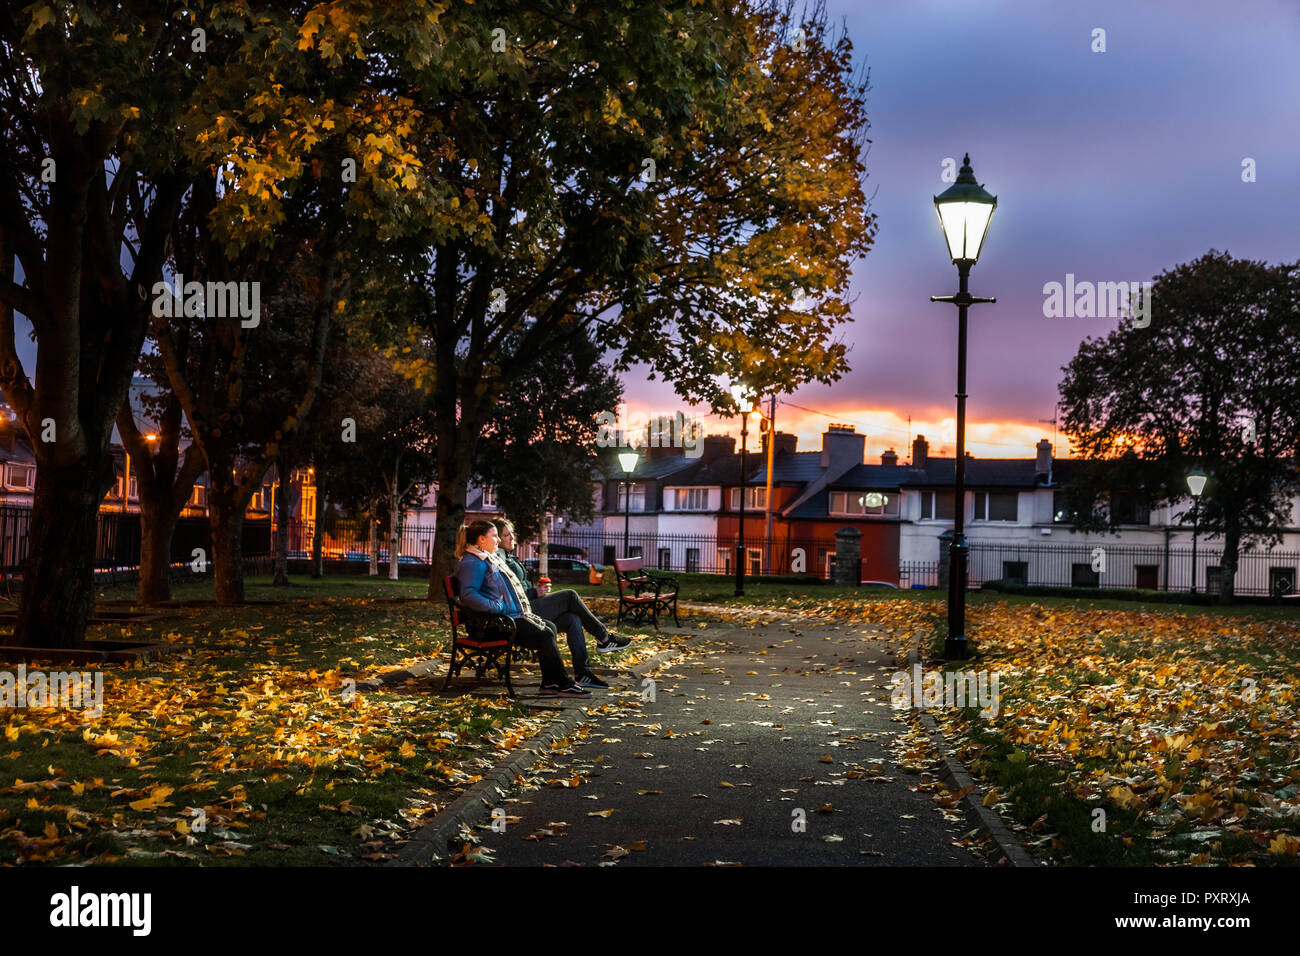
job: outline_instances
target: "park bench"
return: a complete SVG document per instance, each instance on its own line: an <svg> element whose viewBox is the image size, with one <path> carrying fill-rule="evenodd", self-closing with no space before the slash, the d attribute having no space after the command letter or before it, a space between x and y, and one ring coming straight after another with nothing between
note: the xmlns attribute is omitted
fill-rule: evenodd
<svg viewBox="0 0 1300 956"><path fill-rule="evenodd" d="M517 652L525 650L514 645L515 628L514 621L506 615L484 613L465 607L459 599L459 582L453 575L444 578L444 588L448 604L452 633L452 651L448 674L443 686L444 692L465 665L472 666L478 678L482 679L490 667L496 667L498 676L504 680L510 698L516 697L510 674L510 665Z"/></svg>
<svg viewBox="0 0 1300 956"><path fill-rule="evenodd" d="M642 557L620 559L616 558L614 562L619 591L618 623L622 623L625 617L631 622L638 623L648 619L658 629L658 613L671 611L676 625L680 627L677 613L678 583L675 578L647 570Z"/></svg>

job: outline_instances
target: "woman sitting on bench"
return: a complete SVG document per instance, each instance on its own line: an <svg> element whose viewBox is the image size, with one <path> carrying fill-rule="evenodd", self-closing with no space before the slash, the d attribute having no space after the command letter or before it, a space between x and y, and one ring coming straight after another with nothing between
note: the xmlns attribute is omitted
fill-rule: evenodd
<svg viewBox="0 0 1300 956"><path fill-rule="evenodd" d="M538 651L542 675L540 694L544 696L589 698L591 692L569 679L556 644L557 631L554 625L525 610L523 603L515 593L497 551L499 540L497 529L491 521L477 519L459 528L456 553L460 560L456 574L461 602L466 608L488 614L503 614L515 620L515 643Z"/></svg>

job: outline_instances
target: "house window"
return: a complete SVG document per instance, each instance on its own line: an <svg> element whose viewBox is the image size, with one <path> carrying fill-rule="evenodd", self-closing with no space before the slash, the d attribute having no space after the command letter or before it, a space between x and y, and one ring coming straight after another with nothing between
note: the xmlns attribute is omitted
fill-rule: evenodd
<svg viewBox="0 0 1300 956"><path fill-rule="evenodd" d="M898 514L898 495L881 492L840 491L830 493L829 513L837 515L855 515L878 516Z"/></svg>
<svg viewBox="0 0 1300 956"><path fill-rule="evenodd" d="M1275 567L1269 568L1269 589L1272 596L1277 597L1295 592L1296 573L1294 568L1288 567Z"/></svg>
<svg viewBox="0 0 1300 956"><path fill-rule="evenodd" d="M707 488L677 488L674 492L674 509L681 511L702 511L707 509Z"/></svg>
<svg viewBox="0 0 1300 956"><path fill-rule="evenodd" d="M700 552L698 548L686 548L686 554L685 571L699 573L699 564Z"/></svg>
<svg viewBox="0 0 1300 956"><path fill-rule="evenodd" d="M1018 492L976 492L974 496L974 520L999 521L1016 521L1018 517Z"/></svg>
<svg viewBox="0 0 1300 956"><path fill-rule="evenodd" d="M1149 504L1134 494L1116 494L1111 496L1111 517L1113 522L1117 524L1138 525L1148 525L1150 517Z"/></svg>
<svg viewBox="0 0 1300 956"><path fill-rule="evenodd" d="M1003 580L1013 583L1024 585L1028 585L1028 563L1023 561L1003 561Z"/></svg>
<svg viewBox="0 0 1300 956"><path fill-rule="evenodd" d="M495 488L482 488L481 506L485 509L497 509L497 492Z"/></svg>
<svg viewBox="0 0 1300 956"><path fill-rule="evenodd" d="M617 550L615 546L606 544L603 548L603 556L602 563L607 567L612 567L617 555Z"/></svg>
<svg viewBox="0 0 1300 956"><path fill-rule="evenodd" d="M31 466L11 464L7 466L6 483L10 488L25 489L32 489L35 469Z"/></svg>
<svg viewBox="0 0 1300 956"><path fill-rule="evenodd" d="M661 570L671 570L671 549L667 548L658 548L658 554L657 567Z"/></svg>
<svg viewBox="0 0 1300 956"><path fill-rule="evenodd" d="M633 484L631 494L631 511L638 512L645 512L646 484ZM627 490L628 486L624 483L620 483L617 502L617 510L621 512L627 510Z"/></svg>
<svg viewBox="0 0 1300 956"><path fill-rule="evenodd" d="M762 562L762 548L746 548L746 574L753 576L761 574Z"/></svg>
<svg viewBox="0 0 1300 956"><path fill-rule="evenodd" d="M1135 587L1139 589L1154 590L1158 589L1159 574L1157 565L1135 565Z"/></svg>
<svg viewBox="0 0 1300 956"><path fill-rule="evenodd" d="M1078 514L1070 507L1067 493L1062 489L1053 490L1053 523L1071 523Z"/></svg>
<svg viewBox="0 0 1300 956"><path fill-rule="evenodd" d="M746 510L766 510L766 488L762 486L747 486L746 490L745 506ZM731 510L736 511L740 510L740 487L731 488Z"/></svg>
<svg viewBox="0 0 1300 956"><path fill-rule="evenodd" d="M926 491L921 493L921 519L926 520L946 520L950 521L954 519L953 494L939 491Z"/></svg>
<svg viewBox="0 0 1300 956"><path fill-rule="evenodd" d="M643 557L643 547L640 545L630 545L628 552L628 558L634 558Z"/></svg>
<svg viewBox="0 0 1300 956"><path fill-rule="evenodd" d="M137 479L133 476L129 480L128 500L138 500L138 494Z"/></svg>
<svg viewBox="0 0 1300 956"><path fill-rule="evenodd" d="M1222 567L1218 565L1208 565L1206 568L1206 592L1211 595L1217 596L1221 593L1222 581Z"/></svg>
<svg viewBox="0 0 1300 956"><path fill-rule="evenodd" d="M1099 572L1093 570L1091 563L1074 563L1071 567L1071 586L1095 588L1099 587Z"/></svg>
<svg viewBox="0 0 1300 956"><path fill-rule="evenodd" d="M193 488L188 504L193 507L203 508L206 503L206 487L197 483Z"/></svg>

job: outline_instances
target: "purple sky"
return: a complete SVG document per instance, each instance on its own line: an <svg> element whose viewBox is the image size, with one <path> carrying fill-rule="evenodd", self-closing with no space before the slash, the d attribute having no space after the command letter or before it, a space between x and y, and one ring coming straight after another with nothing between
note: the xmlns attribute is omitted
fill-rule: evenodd
<svg viewBox="0 0 1300 956"><path fill-rule="evenodd" d="M998 208L970 285L973 295L997 296L998 303L972 307L969 356L968 448L982 457L1029 457L1037 437L1051 437L1051 424L1061 370L1084 337L1106 334L1116 319L1043 317L1045 282L1144 280L1214 249L1275 263L1300 257L1300 0L1091 0L1086 4L1015 0L828 0L831 19L846 22L857 60L871 67L866 191L880 220L875 246L854 270L855 320L847 333L852 371L834 386L806 386L788 400L825 415L778 404L778 426L798 433L800 449L815 449L828 422L849 422L868 434L869 456L889 445L905 448L908 414L936 448L950 448L954 438L956 308L927 298L956 292L957 273L946 256L931 197L948 186L940 179L942 161L969 151L976 176L998 199ZM665 382L648 382L635 370L624 377L630 406L658 413L682 407ZM1257 182L1242 182L1242 160L1255 159ZM1105 29L1106 53L1092 53L1093 29ZM705 419L709 432L734 431L733 422Z"/></svg>

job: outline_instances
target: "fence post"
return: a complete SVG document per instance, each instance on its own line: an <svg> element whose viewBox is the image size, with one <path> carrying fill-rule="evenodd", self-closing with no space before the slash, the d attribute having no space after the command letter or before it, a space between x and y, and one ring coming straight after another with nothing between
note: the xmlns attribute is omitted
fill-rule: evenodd
<svg viewBox="0 0 1300 956"><path fill-rule="evenodd" d="M841 585L857 586L861 579L861 532L855 528L847 526L836 531L835 565L832 577L833 584Z"/></svg>
<svg viewBox="0 0 1300 956"><path fill-rule="evenodd" d="M940 591L946 591L949 583L949 572L950 548L954 533L952 529L948 529L939 535L939 552L937 572L937 586Z"/></svg>

